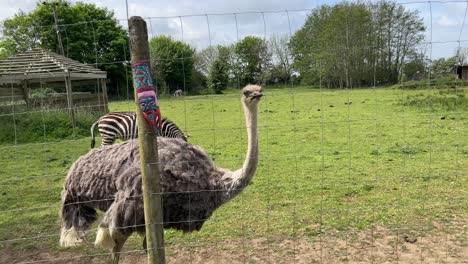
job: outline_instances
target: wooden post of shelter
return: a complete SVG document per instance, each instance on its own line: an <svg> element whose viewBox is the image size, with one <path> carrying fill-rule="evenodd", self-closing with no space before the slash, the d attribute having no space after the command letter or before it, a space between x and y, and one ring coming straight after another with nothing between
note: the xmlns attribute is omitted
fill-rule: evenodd
<svg viewBox="0 0 468 264"><path fill-rule="evenodd" d="M148 260L148 264L165 264L165 258L162 199L161 199L160 176L159 169L158 150L156 132L150 132L142 112L138 98L137 89L136 85L134 85L134 93L137 106L139 147L142 171L143 194L147 244ZM141 17L135 16L128 19L130 44L132 64L144 62L148 65L148 70L151 69L149 59L148 36L146 23ZM136 83L135 74L133 74L134 84Z"/></svg>
<svg viewBox="0 0 468 264"><path fill-rule="evenodd" d="M75 129L75 117L73 101L72 89L70 73L68 70L66 77L65 76L65 81L67 96L67 104L70 117L71 126Z"/></svg>
<svg viewBox="0 0 468 264"><path fill-rule="evenodd" d="M22 83L22 87L24 96L23 98L26 104L27 109L29 109L30 108L29 103L30 91L28 83L27 79L26 81L25 79Z"/></svg>
<svg viewBox="0 0 468 264"><path fill-rule="evenodd" d="M108 101L107 92L106 79L100 79L102 92L103 103L104 105L104 109L106 113L109 112Z"/></svg>

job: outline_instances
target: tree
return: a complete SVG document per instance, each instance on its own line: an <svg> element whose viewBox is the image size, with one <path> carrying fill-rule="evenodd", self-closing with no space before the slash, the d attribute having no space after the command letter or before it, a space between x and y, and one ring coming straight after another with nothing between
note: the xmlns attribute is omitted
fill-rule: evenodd
<svg viewBox="0 0 468 264"><path fill-rule="evenodd" d="M78 2L72 4L65 0L58 0L51 3L56 4L57 16L59 20L59 29L63 42L65 56L83 63L94 64L101 69L107 71L111 84L108 89L110 93L115 93L119 83L124 84L127 80L125 68L120 62L129 60L128 43L128 37L126 32L118 23L114 17L114 13L105 8L100 8L93 4ZM38 2L36 9L27 14L21 11L17 13L14 17L3 22L3 45L9 54L13 54L34 48L39 47L60 53L53 13L51 5L43 5Z"/></svg>
<svg viewBox="0 0 468 264"><path fill-rule="evenodd" d="M324 5L314 9L308 17L303 27L295 33L290 42L291 52L294 58L294 66L300 72L303 82L310 84L316 84L320 82L329 87L343 87L370 86L374 84L390 84L398 82L403 73L402 69L409 55L413 53L424 38L424 24L416 11L408 11L404 7L393 2L382 1L374 4L361 2L351 3L344 2L333 6Z"/></svg>
<svg viewBox="0 0 468 264"><path fill-rule="evenodd" d="M194 56L195 50L188 45L180 41L177 41L168 36L157 36L150 40L149 45L153 77L157 83L159 83L160 87L163 92L169 93L178 89L187 88L187 91L191 91L190 83L191 83L194 64Z"/></svg>
<svg viewBox="0 0 468 264"><path fill-rule="evenodd" d="M455 60L458 65L467 65L468 63L468 48L458 47L456 50Z"/></svg>
<svg viewBox="0 0 468 264"><path fill-rule="evenodd" d="M219 94L223 91L222 90L226 89L229 81L228 70L228 63L220 58L218 58L211 64L210 69L210 74L208 80L209 89L214 92L218 94Z"/></svg>
<svg viewBox="0 0 468 264"><path fill-rule="evenodd" d="M376 47L373 53L373 60L375 63L376 78L382 83L396 83L400 79L403 72L401 69L409 55L414 53L424 39L425 26L417 11L409 11L403 6L391 1L381 1L369 6L372 13L373 31L372 45Z"/></svg>
<svg viewBox="0 0 468 264"><path fill-rule="evenodd" d="M299 72L302 78L302 83L307 84L318 84L323 78L329 81L333 78L322 77L326 73L330 73L331 70L326 68L334 64L333 60L330 58L326 60L325 55L332 55L335 53L327 53L326 45L322 45L325 37L323 33L327 30L326 27L332 8L327 5L321 5L311 11L302 28L295 33L290 40L289 45L293 59L294 66ZM327 61L331 62L328 64L324 63Z"/></svg>
<svg viewBox="0 0 468 264"><path fill-rule="evenodd" d="M273 66L271 70L271 74L270 78L275 82L280 82L284 83L288 82L291 76L293 70L292 65L293 61L292 60L291 53L288 45L289 41L289 35L273 35L268 42L268 47L272 56L272 62Z"/></svg>
<svg viewBox="0 0 468 264"><path fill-rule="evenodd" d="M405 63L403 68L403 72L402 81L413 80L419 80L423 78L427 74L426 71L428 63L428 59L422 54L424 53L415 53L408 55L407 61Z"/></svg>
<svg viewBox="0 0 468 264"><path fill-rule="evenodd" d="M213 63L217 56L217 47L215 46L210 46L200 51L196 52L195 56L194 67L201 73L206 76L208 77L211 64Z"/></svg>
<svg viewBox="0 0 468 264"><path fill-rule="evenodd" d="M0 60L6 59L7 58L11 55L5 47L5 43L2 41L0 41Z"/></svg>
<svg viewBox="0 0 468 264"><path fill-rule="evenodd" d="M236 57L236 69L233 71L240 81L242 86L248 83L264 83L271 63L271 56L266 43L263 39L253 36L248 36L234 45L234 49Z"/></svg>
<svg viewBox="0 0 468 264"><path fill-rule="evenodd" d="M6 19L3 23L2 28L2 33L3 37L2 46L8 54L14 54L18 52L22 52L28 50L32 48L39 47L40 41L40 36L41 32L37 30L37 26L33 22L33 15L27 14L20 10L14 17L10 19Z"/></svg>
<svg viewBox="0 0 468 264"><path fill-rule="evenodd" d="M220 59L226 61L229 65L232 61L233 57L233 46L226 46L218 45L216 46L210 46L196 53L194 64L194 66L198 71L208 77L210 71L210 67L215 60Z"/></svg>
<svg viewBox="0 0 468 264"><path fill-rule="evenodd" d="M235 63L236 63L233 45L229 46L218 45L216 46L210 46L196 53L194 63L194 67L199 74L205 77L210 92L221 93L221 91L229 86L237 86L238 82L235 73L236 68ZM217 65L212 65L216 62Z"/></svg>
<svg viewBox="0 0 468 264"><path fill-rule="evenodd" d="M445 58L440 58L432 62L431 71L431 77L434 78L438 78L449 77L452 73L453 75L454 67L457 63L457 58L458 57L454 56L453 57Z"/></svg>
<svg viewBox="0 0 468 264"><path fill-rule="evenodd" d="M207 88L207 83L208 81L206 76L200 72L194 67L193 68L191 76L190 89L189 89L191 94L199 94Z"/></svg>

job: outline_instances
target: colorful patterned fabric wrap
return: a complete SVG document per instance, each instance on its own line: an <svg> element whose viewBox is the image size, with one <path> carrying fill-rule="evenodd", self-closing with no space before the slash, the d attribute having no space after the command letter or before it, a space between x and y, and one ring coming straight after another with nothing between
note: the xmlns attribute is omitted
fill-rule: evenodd
<svg viewBox="0 0 468 264"><path fill-rule="evenodd" d="M147 62L138 62L132 64L132 68L134 77L134 84L137 90L137 94L140 106L143 113L144 118L146 121L151 132L157 131L161 129L161 116L160 109L158 103L157 98L150 74L149 68Z"/></svg>

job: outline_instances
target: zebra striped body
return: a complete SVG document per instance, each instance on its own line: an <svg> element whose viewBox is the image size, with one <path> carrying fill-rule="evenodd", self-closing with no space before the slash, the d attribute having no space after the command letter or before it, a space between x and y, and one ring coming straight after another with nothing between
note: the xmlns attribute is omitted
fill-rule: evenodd
<svg viewBox="0 0 468 264"><path fill-rule="evenodd" d="M138 137L138 133L137 116L135 112L112 112L103 116L92 125L91 130L92 141L91 142L91 148L93 148L95 144L95 136L94 131L97 124L97 126L102 138L102 146L106 145L110 145L114 143L116 139L128 140L133 139ZM165 118L162 118L161 128L156 135L163 137L180 138L187 141L187 138L181 130L171 121Z"/></svg>

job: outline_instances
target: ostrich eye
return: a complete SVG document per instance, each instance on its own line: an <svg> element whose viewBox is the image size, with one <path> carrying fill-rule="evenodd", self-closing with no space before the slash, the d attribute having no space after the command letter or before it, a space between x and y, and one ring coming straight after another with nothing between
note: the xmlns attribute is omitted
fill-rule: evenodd
<svg viewBox="0 0 468 264"><path fill-rule="evenodd" d="M248 91L244 91L244 93L242 93L246 96L247 96L252 92Z"/></svg>

